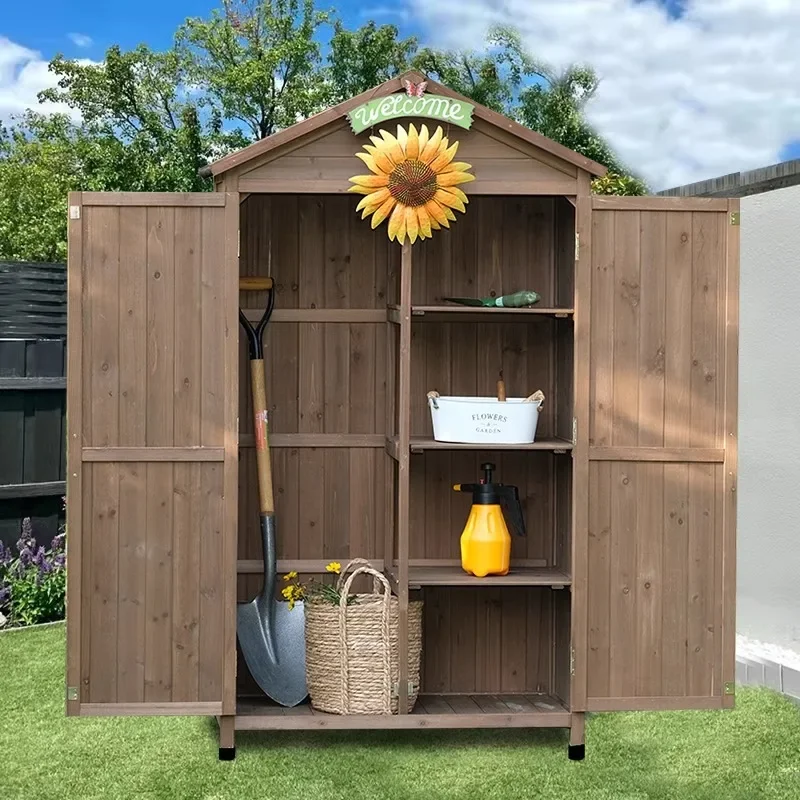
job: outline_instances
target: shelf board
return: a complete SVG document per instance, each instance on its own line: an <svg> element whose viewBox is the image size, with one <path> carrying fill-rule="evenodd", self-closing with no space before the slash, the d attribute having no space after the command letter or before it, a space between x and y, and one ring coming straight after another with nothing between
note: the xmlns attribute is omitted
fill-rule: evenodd
<svg viewBox="0 0 800 800"><path fill-rule="evenodd" d="M453 305L413 305L411 309L412 322L440 322L447 321L456 322L487 321L493 318L503 322L516 321L523 321L538 317L571 318L575 309L564 307L497 308L476 307ZM389 322L399 323L399 305L389 305L387 309Z"/></svg>
<svg viewBox="0 0 800 800"><path fill-rule="evenodd" d="M290 708L279 707L265 698L238 698L235 721L235 730L337 729L502 728L569 727L571 723L569 709L557 698L542 694L464 694L442 695L421 695L409 715L337 715L316 711L307 703Z"/></svg>
<svg viewBox="0 0 800 800"><path fill-rule="evenodd" d="M531 444L494 444L490 443L474 444L451 443L439 441L426 437L411 437L409 450L413 454L418 454L430 450L443 451L441 450L482 452L501 451L547 451L559 453L564 453L573 449L573 443L567 440L554 437L538 440ZM391 437L386 439L386 452L396 460L399 460L399 446L397 437Z"/></svg>
<svg viewBox="0 0 800 800"><path fill-rule="evenodd" d="M499 586L539 586L555 588L563 588L571 585L572 581L570 576L559 568L551 567L522 567L512 565L509 573L504 576L487 576L482 579L465 573L459 564L452 566L409 566L408 585L414 588L424 586L446 586L495 588ZM394 578L398 577L396 565L392 571Z"/></svg>

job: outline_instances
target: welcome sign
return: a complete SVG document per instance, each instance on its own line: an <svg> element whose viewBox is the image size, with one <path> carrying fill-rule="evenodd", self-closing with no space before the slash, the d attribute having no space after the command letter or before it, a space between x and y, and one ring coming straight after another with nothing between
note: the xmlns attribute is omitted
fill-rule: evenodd
<svg viewBox="0 0 800 800"><path fill-rule="evenodd" d="M368 102L351 111L348 116L353 132L358 134L373 126L392 119L403 117L425 117L434 119L466 129L470 128L472 124L474 105L464 101L438 95L408 96L408 94L396 94L380 98Z"/></svg>

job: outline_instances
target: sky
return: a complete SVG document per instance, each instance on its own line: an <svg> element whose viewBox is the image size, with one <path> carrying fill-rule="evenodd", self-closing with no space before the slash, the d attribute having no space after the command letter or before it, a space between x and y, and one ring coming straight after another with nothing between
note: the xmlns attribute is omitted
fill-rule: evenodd
<svg viewBox="0 0 800 800"><path fill-rule="evenodd" d="M414 34L426 45L480 49L488 26L499 23L516 25L531 53L560 69L578 61L592 65L601 77L600 89L586 110L590 120L626 162L657 190L800 157L800 0L390 0L320 0L319 7L334 7L350 27L370 20L398 25L404 34ZM37 0L36 5L0 0L0 120L36 105L37 92L53 83L46 64L57 52L73 58L101 60L106 47L116 43L127 49L143 41L154 48L167 48L177 27L188 16L205 16L216 4L211 0L75 0Z"/></svg>

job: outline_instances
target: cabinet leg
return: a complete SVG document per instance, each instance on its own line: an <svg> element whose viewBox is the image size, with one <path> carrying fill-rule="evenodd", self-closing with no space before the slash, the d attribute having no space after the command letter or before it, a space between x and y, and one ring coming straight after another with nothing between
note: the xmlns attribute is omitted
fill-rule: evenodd
<svg viewBox="0 0 800 800"><path fill-rule="evenodd" d="M583 760L585 756L585 713L581 712L571 713L570 741L568 751L568 756L570 760Z"/></svg>
<svg viewBox="0 0 800 800"><path fill-rule="evenodd" d="M235 717L231 715L217 717L219 728L219 760L224 761L229 761L235 759Z"/></svg>

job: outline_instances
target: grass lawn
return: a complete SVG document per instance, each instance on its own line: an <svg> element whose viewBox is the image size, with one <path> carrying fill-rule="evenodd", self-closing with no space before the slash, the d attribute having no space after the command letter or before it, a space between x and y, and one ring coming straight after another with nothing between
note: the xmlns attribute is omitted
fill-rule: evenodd
<svg viewBox="0 0 800 800"><path fill-rule="evenodd" d="M740 690L735 712L633 713L594 715L587 729L587 759L583 762L568 762L563 731L347 732L238 735L236 761L218 762L215 722L201 718L65 718L64 713L64 627L0 634L0 796L3 800L96 799L289 800L501 800L589 798L593 800L761 800L800 800L800 708L767 690Z"/></svg>

